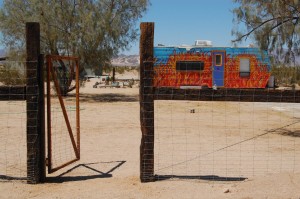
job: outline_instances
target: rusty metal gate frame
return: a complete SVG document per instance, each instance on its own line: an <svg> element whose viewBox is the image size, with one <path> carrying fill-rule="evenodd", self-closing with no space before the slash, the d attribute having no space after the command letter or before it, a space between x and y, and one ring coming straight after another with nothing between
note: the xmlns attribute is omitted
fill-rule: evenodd
<svg viewBox="0 0 300 199"><path fill-rule="evenodd" d="M46 55L47 63L47 135L48 153L48 157L46 163L48 167L48 174L52 173L58 170L79 160L80 158L80 124L79 91L79 57L72 57L52 55ZM65 163L59 166L53 168L52 161L52 143L51 120L51 95L50 86L51 76L54 83L59 101L63 114L67 127L70 138L76 158ZM57 60L70 60L75 62L76 72L75 70L76 78L75 76L76 82L76 132L77 140L75 141L73 132L70 123L61 93L60 87L57 79L57 75L53 67L53 61ZM75 66L71 65L71 72L72 78L74 73L74 67Z"/></svg>

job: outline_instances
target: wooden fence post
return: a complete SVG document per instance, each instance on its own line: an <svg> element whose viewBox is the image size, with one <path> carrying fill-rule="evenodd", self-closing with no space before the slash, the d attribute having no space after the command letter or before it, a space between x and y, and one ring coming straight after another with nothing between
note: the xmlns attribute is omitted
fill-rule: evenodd
<svg viewBox="0 0 300 199"><path fill-rule="evenodd" d="M140 148L140 178L141 182L150 182L155 180L154 177L154 100L153 77L154 73L153 68L153 56L154 34L154 23L141 23L140 28L141 28L140 45L140 116L142 136Z"/></svg>
<svg viewBox="0 0 300 199"><path fill-rule="evenodd" d="M113 67L113 73L112 78L112 82L115 82L115 67Z"/></svg>
<svg viewBox="0 0 300 199"><path fill-rule="evenodd" d="M34 184L44 182L46 174L45 169L45 126L44 119L45 115L44 110L44 91L43 68L43 56L40 55L40 28L39 23L29 22L31 23L26 23L26 77L27 81L26 90L27 116L27 183Z"/></svg>

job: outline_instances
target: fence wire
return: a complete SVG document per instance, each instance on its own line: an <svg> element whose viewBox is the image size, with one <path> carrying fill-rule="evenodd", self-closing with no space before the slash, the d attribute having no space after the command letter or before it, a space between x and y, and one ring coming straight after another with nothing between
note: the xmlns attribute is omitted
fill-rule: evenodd
<svg viewBox="0 0 300 199"><path fill-rule="evenodd" d="M170 178L179 179L192 178L218 180L238 180L272 173L293 172L300 173L300 136L299 132L300 126L300 105L295 103L273 103L241 102L202 102L180 101L155 101L155 172L158 179Z"/></svg>
<svg viewBox="0 0 300 199"><path fill-rule="evenodd" d="M49 163L48 172L51 173L60 168L64 165L80 158L79 143L79 133L80 125L77 124L77 120L79 123L79 111L77 117L78 106L77 108L76 85L80 83L76 81L75 75L76 65L75 60L61 57L55 59L48 55L48 75L50 79L47 80L48 98L47 108L49 112L47 116L48 124L48 155Z"/></svg>
<svg viewBox="0 0 300 199"><path fill-rule="evenodd" d="M27 159L26 140L26 96L25 92L26 90L25 85L26 79L25 62L13 61L2 61L0 64L0 181L5 180L26 180L27 176L27 167L26 163Z"/></svg>

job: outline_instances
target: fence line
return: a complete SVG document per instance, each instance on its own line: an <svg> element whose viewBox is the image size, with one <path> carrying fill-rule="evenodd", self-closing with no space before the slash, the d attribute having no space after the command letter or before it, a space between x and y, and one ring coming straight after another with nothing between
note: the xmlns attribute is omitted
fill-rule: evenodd
<svg viewBox="0 0 300 199"><path fill-rule="evenodd" d="M249 89L230 89L226 88L210 89L180 89L168 87L154 87L154 80L153 48L154 34L154 23L141 23L140 50L140 116L142 136L140 148L140 178L142 182L149 182L158 179L176 177L204 179L204 175L214 178L213 180L237 180L246 179L241 176L245 173L265 172L274 169L278 171L296 171L300 163L298 156L300 152L300 144L297 139L299 135L299 121L298 107L296 103L300 103L300 90ZM213 175L218 172L226 178ZM231 178L231 174L238 175L238 178ZM165 174L160 171L170 169ZM264 106L256 102L265 102ZM198 173L194 177L192 172ZM285 114L280 112L285 109ZM155 172L159 172L158 177ZM154 169L155 165L159 168ZM189 165L192 161L193 165Z"/></svg>
<svg viewBox="0 0 300 199"><path fill-rule="evenodd" d="M26 61L1 61L4 74L5 75L1 76L0 82L4 82L0 87L0 104L2 107L0 114L6 115L0 119L5 121L0 123L5 125L0 131L3 142L5 140L3 152L1 149L1 155L5 160L6 165L0 167L0 174L1 178L10 179L18 179L27 180L27 183L37 183L44 182L45 178L45 145L44 102L44 92L43 69L43 55L40 55L40 28L38 23L26 23ZM15 82L16 68L14 67L6 67L5 64L11 64L13 63L24 64L24 70L21 71L25 79L24 81ZM13 151L18 151L19 157L20 157L18 161L23 168L17 168ZM11 169L22 170L22 174L18 176L13 176L15 172L10 172ZM16 102L11 107L11 101L22 101L20 102ZM23 84L21 85L10 85L12 84ZM6 171L2 171L3 167ZM14 149L19 146L19 149ZM27 162L26 159L26 153L27 155ZM26 174L24 175L24 170Z"/></svg>

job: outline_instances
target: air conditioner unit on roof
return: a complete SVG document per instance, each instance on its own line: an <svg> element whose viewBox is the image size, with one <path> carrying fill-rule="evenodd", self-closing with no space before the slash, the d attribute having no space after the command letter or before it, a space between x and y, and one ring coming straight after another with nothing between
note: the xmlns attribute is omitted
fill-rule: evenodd
<svg viewBox="0 0 300 199"><path fill-rule="evenodd" d="M212 46L212 41L206 40L196 40L195 42L195 46Z"/></svg>

